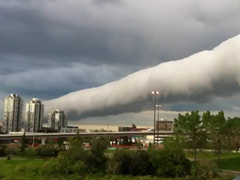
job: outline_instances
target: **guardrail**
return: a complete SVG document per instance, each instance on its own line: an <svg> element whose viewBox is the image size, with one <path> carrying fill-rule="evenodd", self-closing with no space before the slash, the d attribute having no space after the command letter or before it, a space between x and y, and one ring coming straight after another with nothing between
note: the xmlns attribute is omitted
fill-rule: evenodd
<svg viewBox="0 0 240 180"><path fill-rule="evenodd" d="M132 136L136 135L143 136L154 135L154 132L146 132L132 131L128 131L126 132L99 132L83 133L79 133L79 136L84 137L91 137L108 136ZM34 135L35 137L36 138L62 138L75 137L78 135L75 133L35 133L35 135L32 133L27 133L25 134L26 138L33 138ZM1 135L0 136L0 140L19 139L24 135L21 134L12 134L14 135L7 134L3 134ZM165 137L169 135L173 135L175 134L171 131L162 131L160 132L155 134L159 137Z"/></svg>

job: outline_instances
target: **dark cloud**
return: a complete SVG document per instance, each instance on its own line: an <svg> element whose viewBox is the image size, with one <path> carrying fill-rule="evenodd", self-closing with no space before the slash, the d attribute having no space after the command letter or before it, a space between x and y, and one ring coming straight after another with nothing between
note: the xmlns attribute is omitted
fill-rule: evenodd
<svg viewBox="0 0 240 180"><path fill-rule="evenodd" d="M180 59L202 50L211 49L223 41L239 33L240 29L240 20L239 1L233 0L227 2L223 0L216 1L199 0L195 1L185 0L176 1L114 0L102 0L80 1L70 0L66 1L36 0L0 0L0 86L0 93L5 94L16 92L26 97L39 97L43 99L54 98L76 90L94 87L119 79L135 71L167 61ZM202 91L188 98L201 104L211 101L211 95L202 98ZM227 87L237 89L226 84L225 88L219 87L209 94L223 94L230 98L231 94L222 93ZM162 103L173 102L169 99L161 98ZM181 98L179 94L175 94L172 99ZM143 110L136 105L136 111ZM144 109L150 109L147 104ZM104 112L97 112L98 115ZM229 84L235 86L233 82Z"/></svg>

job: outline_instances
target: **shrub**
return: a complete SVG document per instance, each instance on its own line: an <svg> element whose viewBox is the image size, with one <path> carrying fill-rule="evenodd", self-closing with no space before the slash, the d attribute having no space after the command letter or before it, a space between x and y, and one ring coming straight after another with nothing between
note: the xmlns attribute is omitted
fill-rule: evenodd
<svg viewBox="0 0 240 180"><path fill-rule="evenodd" d="M27 169L26 165L24 164L18 164L15 168L14 170L18 173L25 173Z"/></svg>
<svg viewBox="0 0 240 180"><path fill-rule="evenodd" d="M217 173L213 170L215 170L217 166L214 162L209 161L205 161L204 160L197 162L198 163L192 165L191 172L192 176L195 178L200 179L198 180L212 179L217 177Z"/></svg>
<svg viewBox="0 0 240 180"><path fill-rule="evenodd" d="M40 146L36 148L36 155L39 156L55 156L55 149L53 147L47 146Z"/></svg>
<svg viewBox="0 0 240 180"><path fill-rule="evenodd" d="M126 175L130 174L130 164L133 160L132 156L130 151L125 150L121 149L117 149L112 158L109 162L108 165L107 172L111 174L119 174Z"/></svg>
<svg viewBox="0 0 240 180"><path fill-rule="evenodd" d="M149 151L150 161L153 167L153 171L155 171L155 175L163 177L182 177L188 174L190 174L191 165L190 161L186 158L184 152L181 150L158 150L152 149L154 150Z"/></svg>
<svg viewBox="0 0 240 180"><path fill-rule="evenodd" d="M11 155L15 155L19 152L19 148L14 146L10 146L10 145L6 147L5 152L8 156L8 158L9 160Z"/></svg>
<svg viewBox="0 0 240 180"><path fill-rule="evenodd" d="M55 159L53 159L53 158L49 160L44 163L41 168L40 173L43 175L56 175L60 173L61 173L59 166L59 162Z"/></svg>
<svg viewBox="0 0 240 180"><path fill-rule="evenodd" d="M0 146L0 156L5 156L6 155L5 151L6 147L6 145L2 144Z"/></svg>
<svg viewBox="0 0 240 180"><path fill-rule="evenodd" d="M35 148L33 147L29 147L25 148L25 155L27 158L31 158L30 159L35 157L37 153Z"/></svg>

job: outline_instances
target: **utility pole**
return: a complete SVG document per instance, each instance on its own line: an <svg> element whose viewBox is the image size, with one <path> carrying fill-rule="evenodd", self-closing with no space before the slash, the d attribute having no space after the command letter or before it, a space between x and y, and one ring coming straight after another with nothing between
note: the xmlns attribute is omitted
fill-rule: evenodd
<svg viewBox="0 0 240 180"><path fill-rule="evenodd" d="M157 99L156 95L160 93L157 91L152 91L152 93L154 96L154 142L153 140L154 144L154 148L155 146L155 142L156 128L156 112L155 114L156 108L156 99Z"/></svg>

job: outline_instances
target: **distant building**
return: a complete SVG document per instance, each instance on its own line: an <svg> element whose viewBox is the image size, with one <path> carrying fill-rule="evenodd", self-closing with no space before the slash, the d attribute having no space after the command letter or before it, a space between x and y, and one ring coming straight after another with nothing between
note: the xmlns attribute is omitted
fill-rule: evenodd
<svg viewBox="0 0 240 180"><path fill-rule="evenodd" d="M85 132L85 129L79 129L78 126L66 126L68 127L61 128L60 132L63 133L74 133L81 132Z"/></svg>
<svg viewBox="0 0 240 180"><path fill-rule="evenodd" d="M22 98L19 95L15 94L11 94L11 95L5 98L4 101L4 105L3 122L3 132L6 133L13 131L17 132L20 131L21 127L22 118L23 102Z"/></svg>
<svg viewBox="0 0 240 180"><path fill-rule="evenodd" d="M49 112L48 119L48 127L49 127L55 130L60 131L61 128L63 128L67 127L67 117L65 113L63 112L65 111L59 111L61 110L57 109L55 110L50 113Z"/></svg>
<svg viewBox="0 0 240 180"><path fill-rule="evenodd" d="M156 130L159 131L173 131L173 128L174 122L170 120L160 119L162 120L156 121Z"/></svg>
<svg viewBox="0 0 240 180"><path fill-rule="evenodd" d="M44 110L44 106L39 99L35 98L34 98L28 103L26 103L25 123L25 130L28 132L36 132L42 129L43 121Z"/></svg>
<svg viewBox="0 0 240 180"><path fill-rule="evenodd" d="M128 131L137 131L148 130L145 128L136 128L138 127L134 124L133 123L131 127L123 127L119 126L118 129L119 132Z"/></svg>
<svg viewBox="0 0 240 180"><path fill-rule="evenodd" d="M0 133L2 133L3 129L3 125L0 121Z"/></svg>

